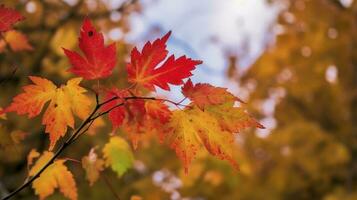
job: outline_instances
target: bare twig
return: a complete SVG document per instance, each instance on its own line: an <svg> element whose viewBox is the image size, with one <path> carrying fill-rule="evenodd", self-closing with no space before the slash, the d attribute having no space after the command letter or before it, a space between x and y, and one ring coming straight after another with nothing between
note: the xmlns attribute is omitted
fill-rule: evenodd
<svg viewBox="0 0 357 200"><path fill-rule="evenodd" d="M118 194L116 193L115 189L109 180L107 176L103 173L102 172L101 176L108 187L112 193L116 200L120 200L120 198Z"/></svg>

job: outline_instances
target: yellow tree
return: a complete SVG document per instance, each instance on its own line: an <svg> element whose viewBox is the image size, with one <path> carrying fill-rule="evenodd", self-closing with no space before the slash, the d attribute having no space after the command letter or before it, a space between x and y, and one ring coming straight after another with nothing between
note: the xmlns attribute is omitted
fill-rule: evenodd
<svg viewBox="0 0 357 200"><path fill-rule="evenodd" d="M251 105L258 105L254 109L263 116L271 127L271 133L258 132L256 136L250 135L245 140L245 151L255 164L253 175L248 178L247 185L237 192L250 199L355 199L357 184L357 134L357 56L356 52L357 30L357 24L355 18L357 11L357 3L348 4L335 0L305 0L283 1L277 0L276 3L282 3L287 6L281 13L277 24L271 28L277 35L276 41L268 47L266 51L257 61L241 78L241 83L249 88L255 88L251 90L250 99ZM255 188L247 193L247 187Z"/></svg>

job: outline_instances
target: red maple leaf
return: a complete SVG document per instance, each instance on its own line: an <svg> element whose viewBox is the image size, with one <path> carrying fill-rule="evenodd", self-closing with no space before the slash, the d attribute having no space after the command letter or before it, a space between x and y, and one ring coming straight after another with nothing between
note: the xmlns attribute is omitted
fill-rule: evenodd
<svg viewBox="0 0 357 200"><path fill-rule="evenodd" d="M174 55L172 55L165 60L168 54L166 47L166 43L171 33L169 31L166 35L161 38L156 40L152 44L151 42L147 42L140 53L136 47L132 50L131 55L131 62L127 64L128 78L130 83L136 83L142 85L150 90L154 90L154 85L155 85L165 90L170 90L169 85L167 84L179 85L183 84L182 79L189 77L192 75L191 71L195 69L196 65L202 64L202 61L197 60L193 60L184 56L182 56L176 59ZM164 63L160 66L157 66L162 62Z"/></svg>
<svg viewBox="0 0 357 200"><path fill-rule="evenodd" d="M84 58L76 52L68 50L63 48L64 52L69 59L72 66L69 70L75 74L89 80L94 79L105 78L111 75L116 63L116 51L115 42L106 47L104 45L104 41L103 34L96 31L95 27L92 24L88 18L86 18L83 23L80 34L79 41L79 48L84 52Z"/></svg>
<svg viewBox="0 0 357 200"><path fill-rule="evenodd" d="M9 8L5 8L4 5L0 5L0 32L2 32L7 31L12 28L13 24L14 24L19 21L23 20L24 18L20 13L14 10Z"/></svg>
<svg viewBox="0 0 357 200"><path fill-rule="evenodd" d="M109 113L109 120L112 122L113 130L115 130L120 126L121 126L125 118L126 113L125 112L125 107L123 106L119 106L115 108L114 107L120 104L126 103L125 102L125 100L123 98L129 95L128 91L126 90L122 90L114 88L106 93L105 101L108 101L113 98L118 97L118 99L113 100L109 102L103 106L103 111L106 111L111 110Z"/></svg>

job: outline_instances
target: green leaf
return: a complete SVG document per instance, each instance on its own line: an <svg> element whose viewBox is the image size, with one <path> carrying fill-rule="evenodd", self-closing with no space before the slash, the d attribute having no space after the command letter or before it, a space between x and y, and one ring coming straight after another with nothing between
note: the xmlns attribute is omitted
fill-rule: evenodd
<svg viewBox="0 0 357 200"><path fill-rule="evenodd" d="M114 172L115 171L118 175L119 177L121 176L129 169L133 166L134 157L130 147L128 143L123 139L122 138L117 136L112 136L114 137L111 137L109 142L104 146L103 151L105 161L105 165L108 167L110 166Z"/></svg>

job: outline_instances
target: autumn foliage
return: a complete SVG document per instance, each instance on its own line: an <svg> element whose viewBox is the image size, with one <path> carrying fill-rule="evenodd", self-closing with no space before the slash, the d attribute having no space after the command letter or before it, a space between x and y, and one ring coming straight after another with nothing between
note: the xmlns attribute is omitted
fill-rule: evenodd
<svg viewBox="0 0 357 200"><path fill-rule="evenodd" d="M126 66L127 74L127 82L131 85L125 89L117 86L107 87L98 82L110 76L116 76L125 77L121 74L113 74L117 61L116 43L105 45L103 34L96 30L89 18L85 18L81 27L78 41L80 52L62 47L71 65L67 70L77 77L69 79L65 84L58 85L43 77L29 76L30 83L23 87L23 92L12 98L11 104L1 110L1 115L14 112L20 115L25 115L30 119L42 115L41 122L49 139L48 151L39 153L34 150L30 152L28 159L28 178L35 177L32 183L33 188L40 199L44 199L53 193L56 188L66 197L73 200L78 198L75 178L66 166L67 160L58 157L61 151L84 134L99 119L107 113L114 133L119 129L125 130L134 148L138 148L141 142L151 137L157 138L161 143L169 146L182 162L186 173L199 151L206 150L212 155L220 159L229 161L238 170L239 165L233 156L233 143L236 134L249 127L260 128L265 128L248 114L243 106L244 102L224 88L216 87L206 83L193 83L190 78L194 70L203 62L183 56L176 57L168 52L166 44L170 37L171 32L152 42L148 41L140 51L136 46L131 52L130 59ZM89 153L83 157L81 163L91 186L96 182L105 168L111 168L120 177L133 166L134 158L130 145L120 135L111 135L108 143L103 146L93 147ZM34 50L22 33L13 30L13 25L24 18L15 10L0 6L0 31L3 38L13 51ZM182 86L183 101L177 102L161 97L156 93L157 87L170 92L170 85ZM82 80L92 81L92 88L86 88L80 85ZM76 124L78 120L82 120L82 125ZM70 138L62 144L64 138Z"/></svg>

